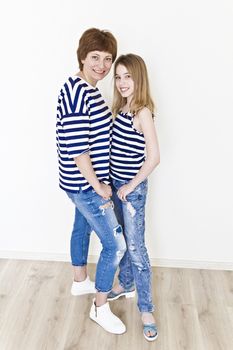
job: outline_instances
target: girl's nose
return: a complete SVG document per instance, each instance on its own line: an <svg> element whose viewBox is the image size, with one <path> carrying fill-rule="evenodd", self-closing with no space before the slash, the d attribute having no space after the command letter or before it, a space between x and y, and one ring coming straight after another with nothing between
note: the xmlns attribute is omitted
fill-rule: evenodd
<svg viewBox="0 0 233 350"><path fill-rule="evenodd" d="M119 81L121 87L122 86L124 85L124 79L120 79L120 83Z"/></svg>

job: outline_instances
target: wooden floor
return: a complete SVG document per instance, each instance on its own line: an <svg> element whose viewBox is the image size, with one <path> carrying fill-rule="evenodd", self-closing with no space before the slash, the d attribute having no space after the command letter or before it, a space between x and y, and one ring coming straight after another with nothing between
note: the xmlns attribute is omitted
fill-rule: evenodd
<svg viewBox="0 0 233 350"><path fill-rule="evenodd" d="M92 295L86 296L74 297L70 295L70 288L72 277L72 271L69 263L14 260L8 260L2 259L0 263L0 350L119 350L142 350L146 349L169 350L233 350L233 272L169 268L153 268L153 278L154 300L157 307L156 318L159 330L159 337L155 342L149 343L143 338L140 318L136 305L136 299L121 299L111 303L111 309L126 323L127 331L123 336L110 335L88 318L89 311L92 300ZM94 279L95 265L89 265L89 274Z"/></svg>

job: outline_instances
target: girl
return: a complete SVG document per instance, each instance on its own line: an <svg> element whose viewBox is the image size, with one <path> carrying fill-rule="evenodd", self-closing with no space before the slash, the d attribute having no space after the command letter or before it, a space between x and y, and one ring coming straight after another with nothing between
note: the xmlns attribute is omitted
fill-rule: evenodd
<svg viewBox="0 0 233 350"><path fill-rule="evenodd" d="M145 207L147 191L147 177L159 163L159 147L153 120L154 104L150 95L147 71L145 64L142 58L134 54L127 54L119 57L116 61L114 69L115 83L114 93L113 112L116 116L113 127L112 141L110 163L110 175L112 179L113 199L115 206L115 211L119 222L123 227L127 246L127 250L119 265L120 269L118 278L119 282L108 295L108 300L114 300L124 295L128 297L134 296L134 281L138 296L138 306L142 320L144 337L149 341L155 340L158 335L153 315L154 307L152 303L151 282L151 267L145 243Z"/></svg>
<svg viewBox="0 0 233 350"><path fill-rule="evenodd" d="M126 249L122 228L117 221L110 198L112 192L109 183L109 156L110 136L112 124L112 116L96 85L98 81L103 79L109 72L117 53L117 45L116 40L110 32L92 28L84 32L79 42L77 53L80 71L67 79L61 90L58 101L57 116L57 145L59 165L60 186L67 194L74 204L76 209L74 225L71 240L71 258L74 269L74 280L71 291L73 295L78 295L97 292L90 311L90 318L96 322L110 333L120 334L125 332L125 325L111 312L107 299L108 292L111 290L116 269ZM93 229L101 240L103 248L97 265L95 286L88 276L86 268L90 234Z"/></svg>

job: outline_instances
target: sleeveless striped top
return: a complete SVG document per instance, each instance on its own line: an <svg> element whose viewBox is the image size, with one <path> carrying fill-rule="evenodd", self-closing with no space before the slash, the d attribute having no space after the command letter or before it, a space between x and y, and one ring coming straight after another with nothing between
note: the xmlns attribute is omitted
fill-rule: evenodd
<svg viewBox="0 0 233 350"><path fill-rule="evenodd" d="M133 178L138 172L143 164L145 160L145 141L143 133L136 130L133 125L133 118L134 116L130 113L125 113L119 112L113 124L112 140L111 144L110 167L110 176L115 179L120 180L129 180Z"/></svg>

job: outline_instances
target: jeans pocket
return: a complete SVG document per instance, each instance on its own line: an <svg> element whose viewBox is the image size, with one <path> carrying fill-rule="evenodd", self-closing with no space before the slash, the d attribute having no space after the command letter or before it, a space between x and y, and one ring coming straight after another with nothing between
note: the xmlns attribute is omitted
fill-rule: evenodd
<svg viewBox="0 0 233 350"><path fill-rule="evenodd" d="M143 195L145 195L147 192L147 184L148 182L146 178L143 182L142 182L137 186L136 187L132 193Z"/></svg>
<svg viewBox="0 0 233 350"><path fill-rule="evenodd" d="M146 178L145 180L141 182L138 186L140 189L141 191L142 189L142 191L147 189L148 184L148 180Z"/></svg>

